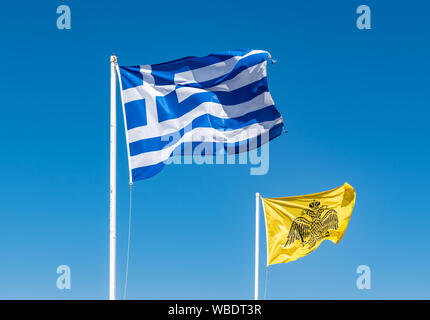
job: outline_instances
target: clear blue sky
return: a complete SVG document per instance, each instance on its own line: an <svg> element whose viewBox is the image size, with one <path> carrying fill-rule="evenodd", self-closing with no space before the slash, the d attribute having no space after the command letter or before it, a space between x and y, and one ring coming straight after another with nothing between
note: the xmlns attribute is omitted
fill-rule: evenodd
<svg viewBox="0 0 430 320"><path fill-rule="evenodd" d="M192 55L202 56L213 52L245 47L268 50L278 62L269 68L269 87L289 131L270 143L270 170L266 176L250 176L248 165L195 165L169 166L155 177L135 184L128 297L147 299L251 299L253 290L254 193L259 192L267 198L319 192L339 186L346 181L356 188L356 206L344 238L337 246L327 241L317 250L298 261L270 267L267 291L267 299L338 298L429 298L429 204L429 93L430 55L428 18L430 6L422 1L186 1L26 1L3 3L0 13L1 62L0 191L0 298L105 299L108 295L109 157L109 55L116 52L121 65L152 64ZM123 296L128 223L128 174L122 113L118 110L118 298ZM56 267L62 264L70 265L72 273L72 290L59 291L56 287ZM365 264L372 270L372 290L359 292L356 287L356 267ZM366 3L372 8L372 30L356 29L356 7ZM58 30L56 8L62 4L70 5L72 15L72 30ZM265 241L263 228L261 260L261 295L264 288Z"/></svg>

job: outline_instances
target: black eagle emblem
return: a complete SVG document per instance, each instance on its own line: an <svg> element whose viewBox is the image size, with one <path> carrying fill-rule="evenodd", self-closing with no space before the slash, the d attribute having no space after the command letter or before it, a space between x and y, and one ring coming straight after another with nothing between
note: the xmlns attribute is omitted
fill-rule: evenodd
<svg viewBox="0 0 430 320"><path fill-rule="evenodd" d="M338 217L337 213L334 209L330 209L325 205L321 205L320 201L313 200L309 205L309 209L304 209L301 216L294 219L289 231L288 237L284 247L288 247L297 241L301 241L302 246L308 245L310 250L318 241L327 237L330 235L329 230L336 230L338 227ZM310 219L306 218L307 215Z"/></svg>

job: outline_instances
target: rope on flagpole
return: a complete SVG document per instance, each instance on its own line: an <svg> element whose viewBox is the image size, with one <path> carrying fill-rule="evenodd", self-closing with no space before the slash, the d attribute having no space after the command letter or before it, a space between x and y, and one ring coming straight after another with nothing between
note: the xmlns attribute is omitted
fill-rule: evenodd
<svg viewBox="0 0 430 320"><path fill-rule="evenodd" d="M124 293L123 298L125 301L126 297L127 288L128 278L129 260L130 252L130 240L131 228L132 208L132 182L130 182L130 186L129 205L129 218L128 237L127 255L126 266L126 273L125 278Z"/></svg>
<svg viewBox="0 0 430 320"><path fill-rule="evenodd" d="M268 275L268 270L269 268L270 267L266 266L266 272L265 283L264 296L264 300L266 300L267 292Z"/></svg>

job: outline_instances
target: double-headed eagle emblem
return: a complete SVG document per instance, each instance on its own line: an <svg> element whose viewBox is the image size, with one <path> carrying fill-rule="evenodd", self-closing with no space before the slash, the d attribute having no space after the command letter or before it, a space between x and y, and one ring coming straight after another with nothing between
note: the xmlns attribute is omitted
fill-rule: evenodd
<svg viewBox="0 0 430 320"><path fill-rule="evenodd" d="M338 227L338 218L337 213L334 209L330 209L325 205L321 205L320 201L313 200L309 205L309 209L304 209L301 216L294 219L291 225L286 243L285 243L284 247L288 247L297 241L301 241L302 246L308 245L309 249L315 246L316 243L330 235L329 230L336 230ZM310 219L306 218L307 215Z"/></svg>

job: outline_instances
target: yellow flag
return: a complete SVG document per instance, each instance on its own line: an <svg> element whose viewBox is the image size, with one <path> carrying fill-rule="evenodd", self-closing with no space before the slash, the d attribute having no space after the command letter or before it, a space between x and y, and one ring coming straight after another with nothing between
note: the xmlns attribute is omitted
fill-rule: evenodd
<svg viewBox="0 0 430 320"><path fill-rule="evenodd" d="M355 190L346 182L343 186L324 192L307 195L279 198L263 198L263 203L266 222L268 253L268 265L293 261L308 254L317 248L323 240L327 239L337 244L342 238L346 230L355 202Z"/></svg>

